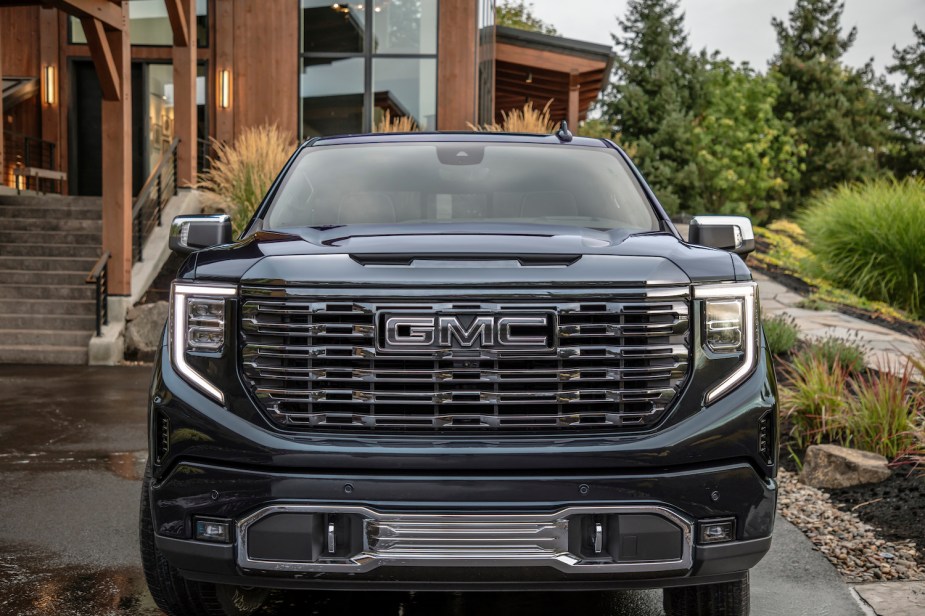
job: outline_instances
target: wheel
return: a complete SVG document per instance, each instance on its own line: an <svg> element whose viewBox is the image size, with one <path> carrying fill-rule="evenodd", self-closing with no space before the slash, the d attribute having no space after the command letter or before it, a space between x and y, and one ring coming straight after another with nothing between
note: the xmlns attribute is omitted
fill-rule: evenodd
<svg viewBox="0 0 925 616"><path fill-rule="evenodd" d="M155 603L169 616L248 616L262 606L268 594L266 589L248 588L199 582L184 579L176 568L172 567L158 550L155 544L149 492L151 481L151 471L149 462L145 470L141 494L139 531L141 558L146 581Z"/></svg>
<svg viewBox="0 0 925 616"><path fill-rule="evenodd" d="M748 616L750 610L748 574L744 579L738 581L697 586L666 588L663 592L663 604L666 616Z"/></svg>

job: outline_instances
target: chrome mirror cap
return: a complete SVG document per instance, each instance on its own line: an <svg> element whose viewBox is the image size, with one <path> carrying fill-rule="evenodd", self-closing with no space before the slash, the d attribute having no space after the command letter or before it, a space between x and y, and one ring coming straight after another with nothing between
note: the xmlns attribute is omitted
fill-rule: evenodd
<svg viewBox="0 0 925 616"><path fill-rule="evenodd" d="M216 214L214 215L196 215L178 216L172 220L169 238L169 246L170 250L179 254L189 254L205 248L230 243L232 239L232 228L230 216L226 214Z"/></svg>
<svg viewBox="0 0 925 616"><path fill-rule="evenodd" d="M726 250L741 255L746 255L755 250L755 243L754 232L751 222L747 217L737 216L697 216L692 219L689 228L689 243Z"/></svg>

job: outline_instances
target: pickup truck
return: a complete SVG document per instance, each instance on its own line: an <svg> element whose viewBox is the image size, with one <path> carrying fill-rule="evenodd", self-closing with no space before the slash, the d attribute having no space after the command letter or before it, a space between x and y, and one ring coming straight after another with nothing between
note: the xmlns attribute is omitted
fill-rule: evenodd
<svg viewBox="0 0 925 616"><path fill-rule="evenodd" d="M171 225L170 247L188 257L173 282L170 311L149 396L149 459L141 498L140 543L151 595L167 614L245 615L258 610L272 589L450 591L662 589L668 616L749 614L748 572L769 550L775 514L778 425L776 382L760 324L757 288L743 259L754 247L753 229L746 217L695 217L683 239L628 156L611 141L571 136L565 126L553 135L462 133L363 135L312 139L299 146L236 241L227 215L179 217Z"/></svg>

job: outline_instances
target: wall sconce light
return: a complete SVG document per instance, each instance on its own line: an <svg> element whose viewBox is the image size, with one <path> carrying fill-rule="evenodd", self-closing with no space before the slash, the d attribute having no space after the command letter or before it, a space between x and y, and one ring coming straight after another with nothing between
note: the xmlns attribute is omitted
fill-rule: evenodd
<svg viewBox="0 0 925 616"><path fill-rule="evenodd" d="M528 73L525 80L525 82L528 84L532 84L533 82L533 78L532 71Z"/></svg>
<svg viewBox="0 0 925 616"><path fill-rule="evenodd" d="M49 105L53 105L55 102L56 91L55 68L53 65L46 65L44 68L44 102Z"/></svg>
<svg viewBox="0 0 925 616"><path fill-rule="evenodd" d="M224 109L230 108L230 72L226 69L222 69L219 74L219 106Z"/></svg>

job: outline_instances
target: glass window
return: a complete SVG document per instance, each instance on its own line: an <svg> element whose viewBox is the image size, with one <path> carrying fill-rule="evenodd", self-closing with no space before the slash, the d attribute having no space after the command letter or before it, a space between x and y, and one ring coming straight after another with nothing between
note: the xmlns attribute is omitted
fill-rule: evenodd
<svg viewBox="0 0 925 616"><path fill-rule="evenodd" d="M134 45L159 46L172 46L173 42L172 31L167 13L166 5L163 0L134 0L128 4L130 42ZM197 43L199 47L208 47L208 21L207 10L208 0L196 0L196 10L197 18L196 29ZM70 42L76 44L86 44L86 36L78 19L71 16L70 21L71 27Z"/></svg>
<svg viewBox="0 0 925 616"><path fill-rule="evenodd" d="M302 137L371 131L382 121L387 112L391 120L410 118L419 130L436 130L436 76L438 0L359 0L348 2L325 0L300 0L302 70L300 100Z"/></svg>
<svg viewBox="0 0 925 616"><path fill-rule="evenodd" d="M404 54L435 54L437 49L437 0L373 0L373 53Z"/></svg>
<svg viewBox="0 0 925 616"><path fill-rule="evenodd" d="M436 59L411 59L375 58L373 62L373 82L374 104L376 111L375 124L388 110L391 118L411 117L420 131L436 130Z"/></svg>
<svg viewBox="0 0 925 616"><path fill-rule="evenodd" d="M440 225L458 223L505 223L576 226L598 229L622 229L630 232L653 231L659 227L652 208L623 159L610 149L476 142L439 142L308 147L289 171L265 219L265 228L359 224Z"/></svg>
<svg viewBox="0 0 925 616"><path fill-rule="evenodd" d="M322 52L363 53L365 36L365 8L362 2L333 2L329 0L301 0L302 22L303 26L302 37L302 53Z"/></svg>
<svg viewBox="0 0 925 616"><path fill-rule="evenodd" d="M364 84L364 61L362 57L342 59L303 58L300 81L302 120L302 137L306 138L322 135L363 132Z"/></svg>

